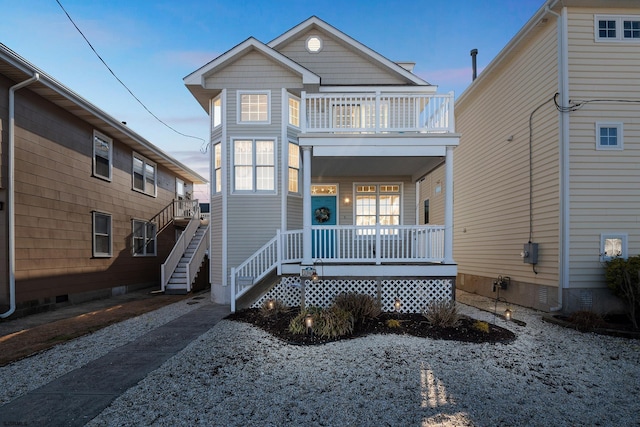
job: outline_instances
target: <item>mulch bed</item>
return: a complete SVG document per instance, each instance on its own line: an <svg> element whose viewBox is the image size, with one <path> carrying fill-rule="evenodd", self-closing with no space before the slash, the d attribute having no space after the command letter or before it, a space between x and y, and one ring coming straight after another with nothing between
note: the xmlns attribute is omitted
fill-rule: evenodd
<svg viewBox="0 0 640 427"><path fill-rule="evenodd" d="M288 343L298 345L316 345L334 341L357 338L373 334L390 334L407 335L425 338L476 343L508 343L515 340L516 336L513 332L493 324L489 323L489 332L483 332L472 326L476 320L465 316L461 316L459 325L455 327L441 328L431 326L422 314L390 313L383 313L377 318L356 326L353 334L333 339L324 338L311 334L300 335L289 332L289 323L298 313L299 309L291 309L279 314L266 317L262 315L259 309L245 309L227 316L229 320L241 321L252 324L264 330L274 336ZM400 321L400 327L394 328L389 327L385 322L389 319L396 319Z"/></svg>

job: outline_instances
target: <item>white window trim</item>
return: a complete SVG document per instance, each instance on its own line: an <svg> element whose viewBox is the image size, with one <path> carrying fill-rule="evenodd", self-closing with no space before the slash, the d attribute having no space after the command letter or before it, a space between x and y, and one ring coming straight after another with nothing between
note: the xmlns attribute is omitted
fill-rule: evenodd
<svg viewBox="0 0 640 427"><path fill-rule="evenodd" d="M108 213L97 211L92 211L92 256L95 258L111 258L113 253L113 222L112 215ZM109 252L107 253L98 252L96 246L96 215L102 215L108 217L109 221L109 231L108 235L109 239Z"/></svg>
<svg viewBox="0 0 640 427"><path fill-rule="evenodd" d="M132 235L131 239L132 249L132 255L135 257L153 257L157 256L157 239L155 234L152 239L149 239L146 234L148 224L152 224L154 227L154 233L158 232L157 231L157 225L154 223L146 220L133 218L132 221ZM144 247L144 253L136 253L135 248L135 231L136 223L142 223L144 228L145 234L144 238L145 242ZM146 248L148 240L153 240L153 247L154 253L150 254L146 253Z"/></svg>
<svg viewBox="0 0 640 427"><path fill-rule="evenodd" d="M316 35L310 35L305 41L305 48L309 53L314 54L320 53L323 49L324 45L323 40L320 36ZM310 40L315 39L318 41L319 45L317 48L312 49L310 45Z"/></svg>
<svg viewBox="0 0 640 427"><path fill-rule="evenodd" d="M268 195L278 194L277 188L278 178L277 174L278 168L278 139L275 137L233 137L231 140L231 170L232 188L231 193L235 195L254 195L259 194L263 195L270 194ZM256 141L272 141L274 145L274 163L273 167L274 173L273 190L256 190L256 154L255 145ZM235 169L236 165L235 158L235 141L252 141L252 157L253 177L252 190L236 190L236 176Z"/></svg>
<svg viewBox="0 0 640 427"><path fill-rule="evenodd" d="M623 123L619 122L596 122L595 126L596 146L596 150L624 150ZM600 132L601 128L617 128L617 145L611 146L601 145L600 140Z"/></svg>
<svg viewBox="0 0 640 427"><path fill-rule="evenodd" d="M211 128L214 129L220 127L222 124L222 95L219 95L211 100L211 113L210 111L211 117ZM215 105L218 101L220 104L219 108L220 109L216 110Z"/></svg>
<svg viewBox="0 0 640 427"><path fill-rule="evenodd" d="M149 160L145 157L133 151L132 158L131 168L132 184L132 189L137 192L139 192L156 198L157 193L158 179L158 171L157 164ZM135 158L143 162L143 181L144 189L140 189L135 187L135 179L134 166ZM154 167L154 183L152 191L148 191L147 187L146 172L146 165L150 165Z"/></svg>
<svg viewBox="0 0 640 427"><path fill-rule="evenodd" d="M301 111L301 99L295 95L289 94L287 100L287 120L288 126L298 129L300 128L301 116L300 117ZM293 124L291 121L291 108L289 104L289 103L290 98L298 102L298 125Z"/></svg>
<svg viewBox="0 0 640 427"><path fill-rule="evenodd" d="M223 164L224 160L222 156L222 143L219 141L213 144L212 155L212 163L213 167L212 180L212 194L218 194L222 193L222 178ZM218 147L220 151L220 167L216 167L216 147ZM220 177L218 180L217 173L215 173L220 169Z"/></svg>
<svg viewBox="0 0 640 427"><path fill-rule="evenodd" d="M271 91L267 90L239 90L237 93L237 123L245 125L253 125L255 124L260 125L271 124ZM242 121L242 95L267 95L267 120L263 121Z"/></svg>
<svg viewBox="0 0 640 427"><path fill-rule="evenodd" d="M404 225L403 214L403 207L404 199L403 182L385 182L354 182L352 190L353 194L352 201L353 199L353 215L354 225L357 221L357 198L358 194L367 194L365 193L357 193L357 187L361 185L365 186L372 185L377 186L376 197L377 210L376 211L376 222L379 222L379 218L380 216L378 204L380 195L379 186L384 185L399 185L399 192L397 193L400 197L399 204L399 225ZM381 193L384 194L397 194L395 193Z"/></svg>
<svg viewBox="0 0 640 427"><path fill-rule="evenodd" d="M112 181L113 156L113 140L100 132L94 130L93 135L93 170L93 176L107 181ZM104 176L97 173L96 166L96 157L95 142L96 138L100 139L102 142L106 143L109 147L108 159L109 165L109 169L108 176Z"/></svg>
<svg viewBox="0 0 640 427"><path fill-rule="evenodd" d="M609 261L613 259L618 257L626 259L628 255L628 234L624 233L606 233L600 235L600 261L603 262ZM605 254L605 241L608 239L621 239L621 254Z"/></svg>
<svg viewBox="0 0 640 427"><path fill-rule="evenodd" d="M624 32L623 23L625 20L640 21L640 15L594 15L594 36L596 42L605 42L628 43L640 43L640 38L624 38ZM603 20L616 21L616 38L599 37L599 21Z"/></svg>
<svg viewBox="0 0 640 427"><path fill-rule="evenodd" d="M295 195L301 195L301 189L302 185L301 180L302 170L301 165L302 167L302 156L300 152L300 146L293 141L289 140L287 147L287 186L286 184L288 194ZM298 171L298 181L297 186L298 190L294 192L289 190L289 178L291 169L295 169ZM291 145L294 145L298 151L298 168L292 168L289 162L289 150L291 147Z"/></svg>

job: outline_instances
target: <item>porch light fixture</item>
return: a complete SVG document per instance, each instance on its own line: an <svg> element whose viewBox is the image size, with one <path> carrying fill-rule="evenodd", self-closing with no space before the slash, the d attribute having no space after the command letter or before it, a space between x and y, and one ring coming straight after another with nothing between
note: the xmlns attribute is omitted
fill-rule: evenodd
<svg viewBox="0 0 640 427"><path fill-rule="evenodd" d="M319 281L321 276L324 276L323 266L323 262L322 259L317 259L315 262L315 264L320 264L321 272L320 276L317 271L318 270L314 270L314 272L311 277L311 279L313 282L317 282Z"/></svg>

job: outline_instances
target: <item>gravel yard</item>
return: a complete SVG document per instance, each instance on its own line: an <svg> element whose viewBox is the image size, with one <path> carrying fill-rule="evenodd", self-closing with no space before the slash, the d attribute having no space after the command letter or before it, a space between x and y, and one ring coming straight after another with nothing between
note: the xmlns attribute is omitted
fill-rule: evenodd
<svg viewBox="0 0 640 427"><path fill-rule="evenodd" d="M507 344L476 344L393 335L374 335L315 346L288 345L257 328L242 322L223 320L118 398L87 425L92 426L205 426L280 426L285 425L340 426L640 426L640 341L579 332L543 322L539 312L518 308L517 316L526 326L510 323L473 307L459 304L461 313L508 328L516 333L518 339ZM182 301L104 329L0 368L0 403L8 402L197 307Z"/></svg>

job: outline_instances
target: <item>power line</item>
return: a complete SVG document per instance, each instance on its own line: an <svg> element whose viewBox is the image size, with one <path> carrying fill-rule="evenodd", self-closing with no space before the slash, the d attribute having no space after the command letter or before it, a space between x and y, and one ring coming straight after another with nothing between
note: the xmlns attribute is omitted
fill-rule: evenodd
<svg viewBox="0 0 640 427"><path fill-rule="evenodd" d="M152 112L127 86L115 73L109 66L96 50L91 43L80 29L60 2L59 0L56 1L72 24L84 39L94 53L118 82L122 85L139 104L152 116L159 122L174 132L182 136L200 140L205 144L205 140L201 138L180 132L166 123Z"/></svg>

